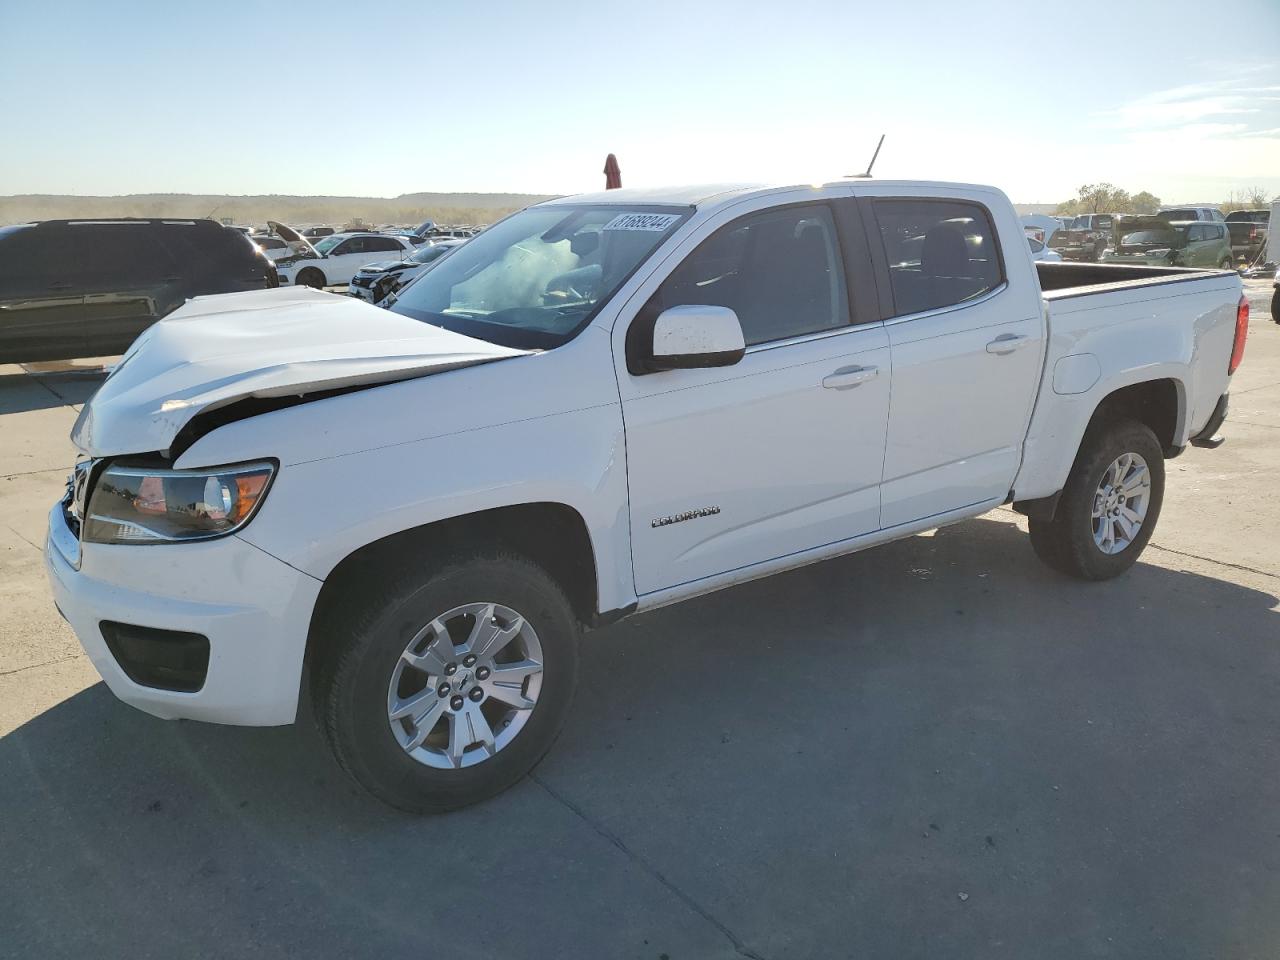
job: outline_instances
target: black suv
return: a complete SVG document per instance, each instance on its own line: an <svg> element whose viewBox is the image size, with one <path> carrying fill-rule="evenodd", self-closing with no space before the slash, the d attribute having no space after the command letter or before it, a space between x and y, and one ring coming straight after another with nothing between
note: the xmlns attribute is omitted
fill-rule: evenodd
<svg viewBox="0 0 1280 960"><path fill-rule="evenodd" d="M193 296L273 287L278 282L273 265L243 233L210 220L113 219L109 220L51 221L0 227L0 364L119 354L126 350L139 333Z"/></svg>

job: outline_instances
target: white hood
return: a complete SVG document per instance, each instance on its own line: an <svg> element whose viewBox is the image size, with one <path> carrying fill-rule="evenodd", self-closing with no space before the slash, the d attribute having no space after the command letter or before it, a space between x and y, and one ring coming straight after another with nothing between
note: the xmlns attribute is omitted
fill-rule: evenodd
<svg viewBox="0 0 1280 960"><path fill-rule="evenodd" d="M70 439L86 455L95 457L167 451L180 430L198 414L242 399L301 395L315 391L401 380L527 353L457 334L373 306L353 298L297 287L198 297L149 328L136 341L81 412Z"/></svg>

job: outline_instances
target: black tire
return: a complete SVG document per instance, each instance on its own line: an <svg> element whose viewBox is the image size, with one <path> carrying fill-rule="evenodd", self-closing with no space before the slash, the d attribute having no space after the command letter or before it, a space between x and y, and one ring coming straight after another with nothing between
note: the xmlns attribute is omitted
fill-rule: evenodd
<svg viewBox="0 0 1280 960"><path fill-rule="evenodd" d="M325 276L319 269L309 267L300 271L297 276L296 285L311 287L315 289L322 289L325 285Z"/></svg>
<svg viewBox="0 0 1280 960"><path fill-rule="evenodd" d="M439 813L473 804L502 792L531 771L554 743L568 715L577 678L579 625L562 588L539 566L517 554L497 551L447 559L426 572L416 571L375 595L351 599L351 613L335 619L314 639L320 651L311 689L318 723L339 763L360 787L389 805L413 813ZM524 727L503 748L471 766L442 770L417 761L404 750L391 731L387 705L391 674L409 642L422 627L454 607L475 602L493 602L519 611L536 632L543 654L542 686Z"/></svg>
<svg viewBox="0 0 1280 960"><path fill-rule="evenodd" d="M1158 520L1163 498L1165 479L1163 451L1153 431L1142 423L1127 418L1100 421L1091 426L1084 439L1052 519L1034 518L1030 520L1031 542L1037 556L1056 571L1080 579L1096 581L1113 578L1130 568L1137 560L1150 538ZM1116 459L1126 453L1136 453L1145 460L1151 476L1150 499L1142 525L1133 541L1118 553L1107 554L1095 543L1092 514L1094 498L1105 472Z"/></svg>
<svg viewBox="0 0 1280 960"><path fill-rule="evenodd" d="M1280 286L1276 286L1271 305L1271 317L1276 323L1280 323Z"/></svg>

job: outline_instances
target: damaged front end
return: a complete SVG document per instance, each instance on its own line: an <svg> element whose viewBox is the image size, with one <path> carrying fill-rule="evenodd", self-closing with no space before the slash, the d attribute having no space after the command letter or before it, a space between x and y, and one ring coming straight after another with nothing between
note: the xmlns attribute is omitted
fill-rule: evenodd
<svg viewBox="0 0 1280 960"><path fill-rule="evenodd" d="M377 308L360 300L297 287L195 298L142 334L80 413L70 439L86 458L97 459L154 452L171 462L200 437L226 423L325 397L529 353L461 335Z"/></svg>

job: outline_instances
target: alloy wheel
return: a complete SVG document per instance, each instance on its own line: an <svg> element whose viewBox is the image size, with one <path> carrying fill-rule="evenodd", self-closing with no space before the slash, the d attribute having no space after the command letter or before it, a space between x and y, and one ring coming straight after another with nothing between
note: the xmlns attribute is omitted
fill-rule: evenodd
<svg viewBox="0 0 1280 960"><path fill-rule="evenodd" d="M407 644L393 670L388 689L387 715L390 728L401 748L417 761L434 768L453 769L473 766L495 755L516 738L530 717L542 687L543 651L535 630L519 612L496 603L478 602L461 605L441 614L422 627Z"/></svg>
<svg viewBox="0 0 1280 960"><path fill-rule="evenodd" d="M1137 453L1129 452L1118 456L1104 472L1094 496L1092 512L1093 541L1104 554L1113 555L1122 552L1137 538L1145 520L1150 502L1151 476L1145 459Z"/></svg>

